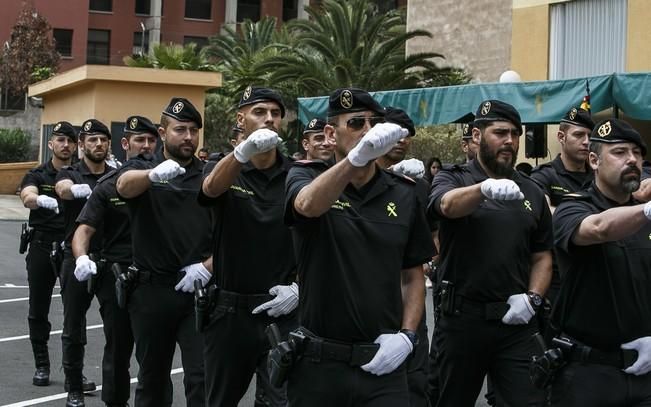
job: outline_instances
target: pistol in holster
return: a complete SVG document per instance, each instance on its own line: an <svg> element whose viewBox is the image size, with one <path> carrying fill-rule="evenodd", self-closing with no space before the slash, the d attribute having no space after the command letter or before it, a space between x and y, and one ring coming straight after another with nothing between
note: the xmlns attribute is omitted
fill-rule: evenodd
<svg viewBox="0 0 651 407"><path fill-rule="evenodd" d="M530 362L529 369L529 373L531 381L537 388L544 389L548 388L552 383L559 372L567 363L567 357L572 351L575 344L563 337L554 337L551 341L551 346L547 348L541 335L537 333L534 337L543 351L542 355L538 356L533 356Z"/></svg>
<svg viewBox="0 0 651 407"><path fill-rule="evenodd" d="M51 267L54 275L58 277L60 273L60 270L63 259L63 251L60 242L54 241L51 244L51 249L49 257Z"/></svg>
<svg viewBox="0 0 651 407"><path fill-rule="evenodd" d="M266 329L267 336L271 345L271 349L268 355L268 370L270 383L276 387L282 387L288 378L290 372L299 356L302 354L303 345L306 340L306 336L299 330L290 332L288 340L282 342L279 328L275 323L271 323Z"/></svg>
<svg viewBox="0 0 651 407"><path fill-rule="evenodd" d="M454 283L446 280L442 280L440 284L439 294L440 308L443 315L453 315L456 311L455 296L456 298L456 291Z"/></svg>
<svg viewBox="0 0 651 407"><path fill-rule="evenodd" d="M33 237L34 232L33 228L29 227L27 223L23 223L21 226L21 230L19 246L19 254L23 254L27 251L29 243L30 243Z"/></svg>
<svg viewBox="0 0 651 407"><path fill-rule="evenodd" d="M97 273L91 276L87 281L87 292L92 295L95 293L98 287L98 282L100 277L104 271L106 267L107 261L103 258L98 258L97 254L92 253L88 256L90 260L96 262L96 269Z"/></svg>
<svg viewBox="0 0 651 407"><path fill-rule="evenodd" d="M194 281L195 295L195 327L198 333L202 333L207 325L208 325L214 302L211 298L213 298L212 292L203 287L202 282L198 279Z"/></svg>
<svg viewBox="0 0 651 407"><path fill-rule="evenodd" d="M138 273L138 269L133 265L128 267L126 271L123 271L119 263L113 263L111 269L115 277L115 288L117 303L120 308L125 309L127 308L128 300L131 292L137 283Z"/></svg>

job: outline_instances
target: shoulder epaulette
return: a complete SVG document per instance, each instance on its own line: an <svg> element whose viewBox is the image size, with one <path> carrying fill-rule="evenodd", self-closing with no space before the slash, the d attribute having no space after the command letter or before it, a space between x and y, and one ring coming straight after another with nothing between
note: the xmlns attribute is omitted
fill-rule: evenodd
<svg viewBox="0 0 651 407"><path fill-rule="evenodd" d="M113 169L106 174L100 178L98 179L97 184L99 184L106 180L106 179L110 178L116 174L118 170L117 169Z"/></svg>
<svg viewBox="0 0 651 407"><path fill-rule="evenodd" d="M583 200L589 200L590 196L586 194L575 192L573 193L569 193L562 195L562 201Z"/></svg>
<svg viewBox="0 0 651 407"><path fill-rule="evenodd" d="M410 177L403 174L398 174L390 170L384 168L384 172L408 184L412 185L416 184L416 180Z"/></svg>

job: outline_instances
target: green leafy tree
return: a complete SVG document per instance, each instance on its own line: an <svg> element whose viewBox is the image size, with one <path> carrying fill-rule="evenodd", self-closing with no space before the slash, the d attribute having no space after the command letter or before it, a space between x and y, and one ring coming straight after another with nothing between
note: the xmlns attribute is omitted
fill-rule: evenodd
<svg viewBox="0 0 651 407"><path fill-rule="evenodd" d="M10 39L3 48L0 63L0 86L7 89L14 94L21 94L26 92L28 85L40 80L46 79L58 71L60 56L56 50L54 41L51 34L52 30L46 19L38 13L31 2L24 1L22 9L11 32Z"/></svg>
<svg viewBox="0 0 651 407"><path fill-rule="evenodd" d="M142 56L128 56L123 59L127 66L177 70L214 71L215 67L208 59L205 54L204 50L199 50L197 44L193 43L182 45L172 43L168 44L159 43L152 46L150 53Z"/></svg>
<svg viewBox="0 0 651 407"><path fill-rule="evenodd" d="M457 125L452 124L441 125L418 128L416 137L413 138L410 149L410 156L421 160L425 162L432 157L439 157L443 163L460 163L465 161L465 156L461 148L461 140L460 131Z"/></svg>

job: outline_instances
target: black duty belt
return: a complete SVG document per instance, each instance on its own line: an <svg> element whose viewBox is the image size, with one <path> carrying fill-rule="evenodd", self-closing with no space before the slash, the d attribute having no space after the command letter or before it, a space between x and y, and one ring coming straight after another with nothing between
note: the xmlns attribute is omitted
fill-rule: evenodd
<svg viewBox="0 0 651 407"><path fill-rule="evenodd" d="M42 231L34 230L32 237L32 242L44 243L59 242L63 241L64 237L62 234L53 232L46 232Z"/></svg>
<svg viewBox="0 0 651 407"><path fill-rule="evenodd" d="M575 344L567 356L570 362L575 362L588 363L611 366L620 369L626 368L633 364L637 358L637 352L634 350L622 350L624 349L608 352L604 351L588 346L580 344Z"/></svg>
<svg viewBox="0 0 651 407"><path fill-rule="evenodd" d="M275 296L268 294L241 294L220 289L215 291L217 298L216 305L228 308L232 313L237 309L245 309L250 312L255 308L264 303L272 300Z"/></svg>
<svg viewBox="0 0 651 407"><path fill-rule="evenodd" d="M303 345L302 353L303 357L315 362L319 362L323 360L337 361L349 364L351 366L357 367L367 364L375 355L379 348L379 344L371 343L345 343L332 341L324 338L308 335Z"/></svg>
<svg viewBox="0 0 651 407"><path fill-rule="evenodd" d="M149 271L145 270L138 270L138 282L143 283L149 283L155 285L171 286L175 286L180 280L181 276L178 274L173 274L153 273Z"/></svg>
<svg viewBox="0 0 651 407"><path fill-rule="evenodd" d="M510 306L505 301L497 302L477 302L461 296L457 296L455 299L455 305L456 313L464 314L468 314L480 317L487 320L501 320Z"/></svg>

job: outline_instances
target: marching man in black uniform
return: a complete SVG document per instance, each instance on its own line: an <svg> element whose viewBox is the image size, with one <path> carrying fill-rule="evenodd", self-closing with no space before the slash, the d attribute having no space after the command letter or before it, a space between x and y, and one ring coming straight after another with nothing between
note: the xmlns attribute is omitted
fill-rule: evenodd
<svg viewBox="0 0 651 407"><path fill-rule="evenodd" d="M320 118L313 118L308 124L303 132L303 136L301 144L306 153L306 159L309 160L318 159L323 161L327 161L331 159L334 153L334 140L326 137L324 133L324 128L327 123Z"/></svg>
<svg viewBox="0 0 651 407"><path fill-rule="evenodd" d="M99 263L103 269L99 272L95 285L95 294L98 298L104 329L105 342L102 363L102 400L110 407L126 407L130 392L130 381L129 366L134 343L130 320L127 310L118 306L115 289L115 277L111 266L116 262L125 272L132 263L130 227L126 203L118 197L115 185L118 170L113 170L100 179L77 219L78 226L73 237L72 250L76 259L88 255L91 240L99 230L103 231L101 257ZM150 154L155 150L158 136L157 129L149 119L139 116L130 116L125 123L124 134L121 143L128 160L140 154ZM98 272L98 265L94 262L87 262L92 273L79 273L81 281L85 281Z"/></svg>
<svg viewBox="0 0 651 407"><path fill-rule="evenodd" d="M201 115L189 101L183 98L173 98L162 113L158 132L164 145L163 157L155 158L140 156L125 163L118 174L116 186L119 197L126 201L131 222L132 253L137 283L130 296L128 306L135 342L139 370L135 398L135 406L159 407L172 405L167 388L176 345L180 346L184 376L185 394L188 407L205 407L204 380L204 364L202 354L202 337L195 331L194 284L197 279L204 287L211 277L212 268L211 247L211 216L209 211L198 204L197 199L201 186L204 163L194 156L197 148L202 120Z"/></svg>
<svg viewBox="0 0 651 407"><path fill-rule="evenodd" d="M94 382L87 381L83 374L83 365L86 340L86 313L94 296L88 292L87 283L80 282L80 276L88 272L91 261L88 256L82 256L75 260L71 247L72 238L77 225L76 220L98 180L113 169L105 163L109 148L110 132L104 124L93 118L85 121L79 134L80 146L84 155L79 162L70 167L63 168L57 175L55 187L57 193L64 203L65 225L66 229L63 262L60 278L62 299L64 307L64 322L62 338L63 352L63 366L66 377L65 388L68 393L67 406L72 407L85 406L83 391L93 391L96 387ZM89 253L99 253L101 246L101 239L94 239L90 244Z"/></svg>
<svg viewBox="0 0 651 407"><path fill-rule="evenodd" d="M560 335L563 354L567 365L558 373L552 387L552 404L556 406L648 406L651 399L651 294L651 203L641 204L631 196L639 188L642 162L647 149L638 132L625 122L617 119L608 119L596 125L591 134L589 160L596 179L588 189L567 196L554 212L554 233L559 265L564 275L558 305L554 310L553 322Z"/></svg>
<svg viewBox="0 0 651 407"><path fill-rule="evenodd" d="M531 338L537 331L535 315L549 284L551 276L551 253L552 241L551 216L543 193L535 183L513 169L522 131L519 113L510 105L496 100L487 100L479 106L473 128L473 139L480 146L477 158L467 164L445 169L435 177L430 198L429 215L440 220L441 261L439 265L440 307L441 314L434 334L439 353L440 395L438 406L462 407L473 406L482 386L485 375L490 374L498 403L513 406L537 405L544 395L533 387L528 376L528 359L537 351ZM468 254L468 247L474 248L472 255Z"/></svg>
<svg viewBox="0 0 651 407"><path fill-rule="evenodd" d="M208 362L206 368L207 405L213 407L236 407L247 389L253 375L257 371L258 398L263 392L266 401L256 399L256 405L283 406L287 404L285 390L270 385L267 372L267 355L270 347L264 329L274 321L285 335L297 326L294 310L298 304L298 286L295 281L296 269L291 234L283 221L284 189L290 161L276 149L280 139L277 135L285 109L279 94L271 89L249 86L242 95L236 120L242 131L237 136L232 153L225 156L206 177L199 197L202 204L212 206L215 219L214 251L216 288L213 301L217 304L205 333L204 359Z"/></svg>
<svg viewBox="0 0 651 407"><path fill-rule="evenodd" d="M64 217L62 207L55 191L55 178L60 169L70 164L71 154L76 153L77 137L75 129L70 123L62 121L55 124L48 146L52 153L52 158L46 163L28 172L22 181L20 196L24 206L30 209L29 225L33 230L26 260L29 294L28 324L36 369L33 379L33 385L46 386L50 384L50 364L48 348L48 342L51 326L48 317L53 290L60 269L60 261L50 257L54 243L58 246L64 237Z"/></svg>
<svg viewBox="0 0 651 407"><path fill-rule="evenodd" d="M288 379L288 396L291 406L409 406L405 361L418 343L417 327L423 314L424 298L423 264L434 255L432 239L412 180L377 168L375 160L389 151L409 131L396 124L384 122L384 109L364 90L348 88L337 90L330 96L326 136L335 138L337 163L329 168L320 161L299 162L291 169L287 179L285 215L286 223L292 226L296 241L300 290L299 320L302 326L293 334L304 338L295 350L297 359Z"/></svg>

